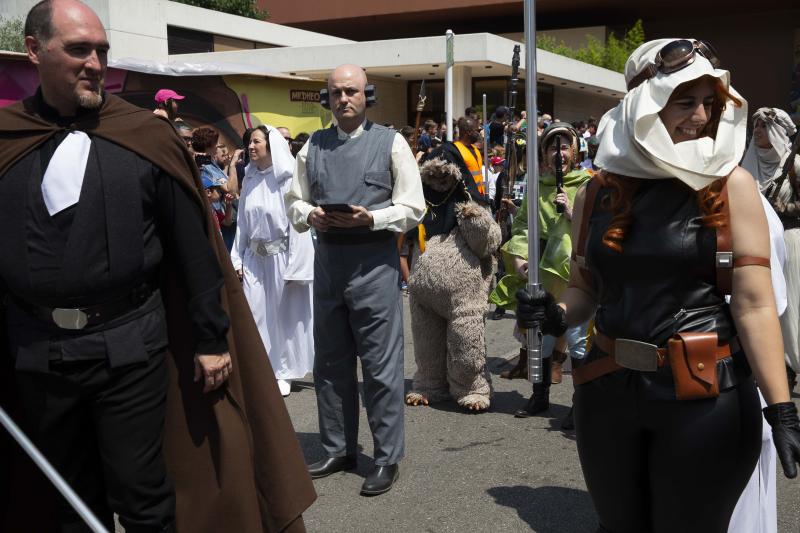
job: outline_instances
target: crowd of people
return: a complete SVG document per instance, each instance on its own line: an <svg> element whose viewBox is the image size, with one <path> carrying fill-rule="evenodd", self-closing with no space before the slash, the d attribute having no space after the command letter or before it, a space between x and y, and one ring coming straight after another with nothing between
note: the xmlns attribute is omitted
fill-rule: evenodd
<svg viewBox="0 0 800 533"><path fill-rule="evenodd" d="M0 261L12 387L3 387L2 402L109 531L116 513L127 531L304 531L302 515L315 498L312 480L357 467L360 365L375 461L360 490L365 497L387 493L398 480L405 451L404 410L451 399L467 414L490 410L493 389L486 360L485 320L517 314L509 333L521 343L519 358L500 374L507 379L528 377L528 334L540 330L543 378L514 415L522 419L548 412L551 385L561 383L567 356L572 360L573 406L561 426L576 430L579 458L602 532L653 531L775 531L775 456L787 477L795 477L800 456L800 420L790 395L800 368L800 167L794 122L779 108L760 108L751 116L712 46L703 41L661 39L642 44L626 62L627 95L602 118L570 123L537 112L538 169L526 169L528 114L499 105L484 125L473 107L451 125L427 119L420 128L379 125L367 119L369 85L363 68L346 63L331 72L326 85L335 126L293 136L285 126L259 125L243 132L240 146L227 147L214 127L193 127L180 117L181 94L168 88L156 92L152 113L102 91L109 43L97 14L77 0L43 0L31 9L25 27L27 53L39 71L42 85L34 96L0 111L0 194L26 200L8 208L3 237L9 251ZM7 530L45 530L83 531L83 519L66 501L53 496L54 513L34 513L43 524L31 525L30 505L49 510L37 479L4 440L0 442L6 475L0 521ZM323 459L306 465L282 399L308 372L313 374ZM404 384L403 290L410 306L416 371L409 391ZM528 212L528 178L539 180L535 212ZM540 287L527 291L529 269L537 269ZM528 257L529 239L538 244L539 257Z"/></svg>

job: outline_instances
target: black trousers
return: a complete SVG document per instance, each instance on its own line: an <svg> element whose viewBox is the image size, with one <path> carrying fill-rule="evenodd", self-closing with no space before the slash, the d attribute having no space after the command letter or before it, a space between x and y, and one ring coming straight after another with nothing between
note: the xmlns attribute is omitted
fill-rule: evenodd
<svg viewBox="0 0 800 533"><path fill-rule="evenodd" d="M658 401L647 398L642 381L632 372L620 371L576 387L574 409L578 450L585 480L601 525L600 530L612 533L726 533L733 510L755 467L760 453L762 420L758 395L752 377L714 399L687 401Z"/></svg>
<svg viewBox="0 0 800 533"><path fill-rule="evenodd" d="M171 482L168 477L162 452L167 382L166 355L162 351L143 363L112 369L106 361L51 362L51 373L15 372L24 416L23 427L40 450L110 531L114 531L113 513L117 513L121 523L128 533L152 532L168 530L174 521L175 498ZM68 533L89 531L81 519L62 498L59 508L62 531Z"/></svg>

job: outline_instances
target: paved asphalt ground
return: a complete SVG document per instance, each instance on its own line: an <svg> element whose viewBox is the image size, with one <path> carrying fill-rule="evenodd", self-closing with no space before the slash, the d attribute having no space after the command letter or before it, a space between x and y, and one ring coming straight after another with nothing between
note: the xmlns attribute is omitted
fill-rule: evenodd
<svg viewBox="0 0 800 533"><path fill-rule="evenodd" d="M362 407L360 427L361 452L357 471L337 474L314 482L319 498L304 516L309 532L359 532L382 533L407 532L501 532L534 531L542 533L588 533L596 530L596 518L584 483L577 456L574 432L561 432L559 419L567 413L573 387L569 376L551 389L551 408L548 416L516 420L511 414L530 394L530 383L520 380L509 381L499 378L499 373L518 352L518 343L511 337L513 314L502 320L487 322L488 359L495 389L490 410L482 414L464 414L453 401L430 407L406 407L406 457L400 467L400 479L390 493L368 499L359 495L360 486L372 465L372 445L365 414ZM318 435L316 401L310 375L297 382L286 403L308 463L324 457ZM778 513L780 533L800 533L800 480L788 481L781 473L778 478ZM405 345L405 375L408 388L414 372L413 348L406 298ZM795 391L794 401L800 405L800 391Z"/></svg>

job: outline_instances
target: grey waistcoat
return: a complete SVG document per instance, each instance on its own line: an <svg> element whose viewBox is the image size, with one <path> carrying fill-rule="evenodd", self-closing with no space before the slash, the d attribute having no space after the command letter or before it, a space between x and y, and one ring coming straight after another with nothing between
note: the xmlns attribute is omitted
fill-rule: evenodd
<svg viewBox="0 0 800 533"><path fill-rule="evenodd" d="M325 204L346 204L359 205L371 210L381 209L392 205L391 197L394 180L391 169L391 151L396 131L367 121L362 134L357 137L339 140L336 127L316 131L311 137L306 163L312 203L316 205Z"/></svg>

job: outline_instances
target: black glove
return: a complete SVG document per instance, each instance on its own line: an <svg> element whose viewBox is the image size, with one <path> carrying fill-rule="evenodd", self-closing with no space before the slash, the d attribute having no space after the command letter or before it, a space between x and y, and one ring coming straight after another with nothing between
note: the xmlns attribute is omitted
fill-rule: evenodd
<svg viewBox="0 0 800 533"><path fill-rule="evenodd" d="M542 333L556 337L563 335L567 328L565 311L557 305L552 294L539 288L532 296L524 288L516 292L517 304L517 323L520 329L530 329L536 327L540 327Z"/></svg>
<svg viewBox="0 0 800 533"><path fill-rule="evenodd" d="M794 479L797 475L797 463L800 463L800 422L797 409L792 401L770 405L763 409L764 417L772 428L774 444L786 477Z"/></svg>

